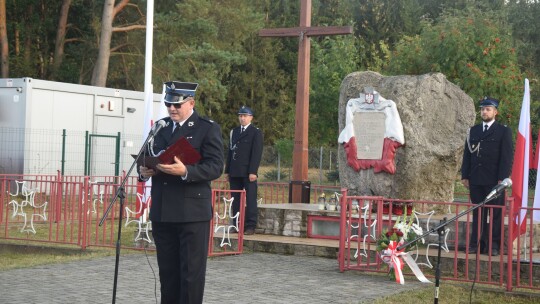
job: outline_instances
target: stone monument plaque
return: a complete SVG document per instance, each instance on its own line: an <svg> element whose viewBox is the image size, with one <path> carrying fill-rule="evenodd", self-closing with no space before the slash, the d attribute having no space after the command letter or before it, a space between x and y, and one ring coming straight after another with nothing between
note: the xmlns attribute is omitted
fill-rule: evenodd
<svg viewBox="0 0 540 304"><path fill-rule="evenodd" d="M354 114L353 123L355 138L357 149L357 159L376 160L380 160L382 157L385 133L385 125L386 115L382 112L355 112Z"/></svg>

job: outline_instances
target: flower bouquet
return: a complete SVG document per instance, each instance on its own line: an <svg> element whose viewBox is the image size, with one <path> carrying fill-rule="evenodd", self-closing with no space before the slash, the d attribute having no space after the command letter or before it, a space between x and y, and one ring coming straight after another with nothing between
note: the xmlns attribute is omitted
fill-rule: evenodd
<svg viewBox="0 0 540 304"><path fill-rule="evenodd" d="M391 229L384 231L377 241L377 251L381 252L386 249L390 246L391 242L397 242L398 246L414 240L417 236L422 234L422 228L417 224L413 222L413 217L405 215L402 219L401 216L398 217L394 225ZM405 251L403 252L408 252L416 246L416 244L411 244L401 250Z"/></svg>
<svg viewBox="0 0 540 304"><path fill-rule="evenodd" d="M405 261L420 281L425 282L429 282L424 276L413 258L407 253L417 246L416 244L410 244L403 248L398 249L398 247L415 239L417 236L422 235L422 229L418 224L414 222L413 216L408 216L406 214L402 217L398 217L393 227L383 232L381 236L377 240L377 251L379 252L380 258L389 266L389 275L399 283L404 285L404 280L402 270L404 265L403 261ZM421 242L425 242L423 238Z"/></svg>

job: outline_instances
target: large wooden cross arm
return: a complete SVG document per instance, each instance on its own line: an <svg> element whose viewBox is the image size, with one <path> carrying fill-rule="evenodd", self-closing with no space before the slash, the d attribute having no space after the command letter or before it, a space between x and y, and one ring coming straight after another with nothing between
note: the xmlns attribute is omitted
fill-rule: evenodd
<svg viewBox="0 0 540 304"><path fill-rule="evenodd" d="M258 36L265 37L299 37L299 44L296 99L295 128L295 136L293 155L293 172L292 177L293 181L307 181L308 177L308 138L309 104L309 87L310 65L310 36L346 35L353 33L353 26L341 26L311 27L311 0L300 0L301 5L299 22L299 27L289 28L261 29ZM304 202L302 187L300 183L300 187L289 188L292 190L292 199L288 202Z"/></svg>
<svg viewBox="0 0 540 304"><path fill-rule="evenodd" d="M317 36L340 35L353 34L353 26L338 26L318 27L300 26L302 27L288 28L262 29L259 32L259 36L264 37L283 37L306 36Z"/></svg>

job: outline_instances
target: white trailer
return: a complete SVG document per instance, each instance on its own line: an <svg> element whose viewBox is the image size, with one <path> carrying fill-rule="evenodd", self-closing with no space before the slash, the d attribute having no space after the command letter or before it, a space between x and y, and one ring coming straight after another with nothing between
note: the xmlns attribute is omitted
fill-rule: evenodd
<svg viewBox="0 0 540 304"><path fill-rule="evenodd" d="M55 174L61 169L65 175L76 175L109 176L129 168L132 162L130 154L138 152L143 140L143 136L145 109L144 92L132 91L48 81L29 78L0 79L0 165L0 174ZM153 94L153 116L154 121L164 116L161 102L162 94Z"/></svg>

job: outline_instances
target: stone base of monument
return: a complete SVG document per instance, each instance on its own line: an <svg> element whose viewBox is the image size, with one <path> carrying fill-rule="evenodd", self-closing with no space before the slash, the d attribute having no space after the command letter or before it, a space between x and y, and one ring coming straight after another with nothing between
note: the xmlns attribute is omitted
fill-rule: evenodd
<svg viewBox="0 0 540 304"><path fill-rule="evenodd" d="M292 237L315 242L315 240L334 240L337 247L339 238L340 212L338 211L319 210L318 204L264 204L258 206L259 210L258 225L256 230L257 234L287 237ZM465 249L467 228L466 216L457 220L457 223L452 223L447 226L448 232L445 245L451 250L457 247L458 251ZM418 214L417 216L425 232L439 225L444 216L448 219L453 218L454 214L441 214L439 215L428 215ZM437 233L435 232L426 238L426 241L430 243L438 243L438 238ZM390 215L395 220L398 215L383 214L383 221L388 222ZM505 236L508 232L508 226L505 222ZM458 244L451 240L459 239ZM366 228L361 233L366 234ZM456 236L456 228L459 234ZM357 234L356 230L351 233ZM371 214L375 217L375 212Z"/></svg>
<svg viewBox="0 0 540 304"><path fill-rule="evenodd" d="M339 211L319 210L318 204L308 204L292 203L290 204L269 204L259 205L259 209L257 233L285 236L302 237L302 238L313 237L312 232L323 237L338 239L339 233Z"/></svg>
<svg viewBox="0 0 540 304"><path fill-rule="evenodd" d="M266 205L259 205L259 212L257 233L284 236L291 236L305 238L330 239L339 240L340 211L319 210L318 205L314 204L268 204ZM427 227L432 228L438 225L443 216L437 216L417 215L425 232ZM466 224L463 219L458 221L459 229L460 233L459 238L460 242L459 246L464 246L465 238ZM448 239L455 239L455 224L448 225L449 233ZM383 221L388 221L390 215L383 213ZM398 215L391 215L395 221ZM451 214L445 217L450 218ZM438 237L435 232L434 237Z"/></svg>

